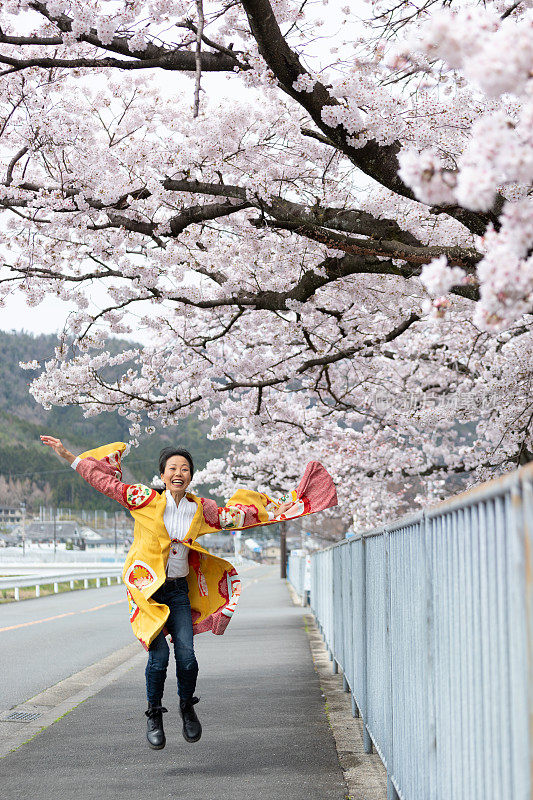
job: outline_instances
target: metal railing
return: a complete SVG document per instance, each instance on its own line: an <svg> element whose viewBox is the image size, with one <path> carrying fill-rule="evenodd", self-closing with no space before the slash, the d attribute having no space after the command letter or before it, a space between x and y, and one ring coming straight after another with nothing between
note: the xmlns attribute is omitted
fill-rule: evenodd
<svg viewBox="0 0 533 800"><path fill-rule="evenodd" d="M351 692L353 715L362 717L365 749L370 752L374 744L388 771L388 798L407 800L526 800L532 793L533 669L533 464L388 525L356 535L312 556L311 606L333 662L334 671L342 670L345 690Z"/></svg>
<svg viewBox="0 0 533 800"><path fill-rule="evenodd" d="M307 605L309 602L311 583L310 578L310 556L304 550L292 550L289 554L287 562L287 578L301 601L302 605Z"/></svg>
<svg viewBox="0 0 533 800"><path fill-rule="evenodd" d="M111 585L113 577L118 585L122 579L122 567L108 567L99 569L55 572L51 573L44 572L34 575L16 575L0 578L0 590L14 589L14 600L20 600L20 588L35 587L35 596L40 597L42 586L53 585L54 593L58 593L60 584L70 584L70 589L74 589L74 582L83 580L84 588L88 588L90 580L95 580L96 587L100 587L104 580L106 585Z"/></svg>

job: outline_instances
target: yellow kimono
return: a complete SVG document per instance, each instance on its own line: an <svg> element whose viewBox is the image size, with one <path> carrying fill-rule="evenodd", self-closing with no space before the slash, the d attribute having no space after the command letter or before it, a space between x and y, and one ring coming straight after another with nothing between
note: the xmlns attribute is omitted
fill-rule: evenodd
<svg viewBox="0 0 533 800"><path fill-rule="evenodd" d="M332 479L319 462L310 462L297 489L276 501L264 494L240 488L223 509L214 501L186 493L187 498L196 503L197 508L187 535L182 544L189 548L189 573L187 577L194 634L210 630L215 634L223 634L236 607L241 591L240 577L231 563L208 552L195 541L199 536L224 529L234 530L276 523L281 520L303 516L336 505L337 497ZM83 453L73 465L83 478L96 489L114 499L129 510L135 521L133 542L126 558L123 573L129 603L130 621L135 635L146 650L164 627L169 613L168 605L155 602L152 596L166 580L166 567L170 549L170 539L163 521L167 495L142 484L126 484L122 482L121 457L128 446L122 442L116 442ZM287 514L273 519L279 504L286 500L292 500L296 503Z"/></svg>

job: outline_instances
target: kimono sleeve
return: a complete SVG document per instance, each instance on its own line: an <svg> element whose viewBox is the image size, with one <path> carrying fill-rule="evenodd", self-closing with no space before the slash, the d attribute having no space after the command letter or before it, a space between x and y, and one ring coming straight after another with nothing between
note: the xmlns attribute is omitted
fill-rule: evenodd
<svg viewBox="0 0 533 800"><path fill-rule="evenodd" d="M307 464L304 474L297 487L281 497L274 499L265 494L243 489L238 490L223 508L218 508L219 524L222 530L241 529L296 518L330 508L338 503L337 495L333 479L320 462L314 461ZM282 514L278 514L279 505L288 501L293 501L292 507Z"/></svg>
<svg viewBox="0 0 533 800"><path fill-rule="evenodd" d="M273 521L280 521L299 516L305 512L305 506L304 501L299 499L294 491L287 494L277 499L273 499L264 494L243 490L236 493L232 499L223 507L218 507L219 524L221 529L226 530L247 528ZM295 504L284 514L277 516L279 506L286 501L291 501Z"/></svg>
<svg viewBox="0 0 533 800"><path fill-rule="evenodd" d="M219 507L214 500L200 498L206 527L197 534L198 535L217 530L239 530L274 523L318 512L338 504L335 486L332 478L320 462L314 461L307 464L304 474L297 487L281 497L274 499L263 493L247 489L238 489L225 506ZM294 503L286 512L279 514L279 505L288 501Z"/></svg>
<svg viewBox="0 0 533 800"><path fill-rule="evenodd" d="M105 463L92 457L87 457L82 459L76 464L75 469L87 483L101 493L114 500L130 511L140 509L147 505L157 496L157 492L149 487L142 484L127 484L117 478L114 470Z"/></svg>

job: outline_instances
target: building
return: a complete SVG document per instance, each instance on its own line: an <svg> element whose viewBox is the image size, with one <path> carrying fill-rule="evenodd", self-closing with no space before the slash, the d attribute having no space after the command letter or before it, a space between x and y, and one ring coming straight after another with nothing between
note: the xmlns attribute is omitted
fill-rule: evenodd
<svg viewBox="0 0 533 800"><path fill-rule="evenodd" d="M22 510L20 506L18 507L0 506L0 524L16 524L21 522L22 518Z"/></svg>
<svg viewBox="0 0 533 800"><path fill-rule="evenodd" d="M262 553L263 559L266 563L276 563L280 561L281 550L278 542L272 541L268 541L263 547Z"/></svg>

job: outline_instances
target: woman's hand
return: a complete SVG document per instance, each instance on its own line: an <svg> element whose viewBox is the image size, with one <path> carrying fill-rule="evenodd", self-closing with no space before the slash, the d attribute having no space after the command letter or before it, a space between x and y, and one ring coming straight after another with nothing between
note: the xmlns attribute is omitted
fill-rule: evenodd
<svg viewBox="0 0 533 800"><path fill-rule="evenodd" d="M274 513L273 519L275 519L284 514L296 504L292 501L287 501L282 503Z"/></svg>
<svg viewBox="0 0 533 800"><path fill-rule="evenodd" d="M62 443L60 439L50 436L45 435L41 435L40 438L43 444L47 445L56 452L59 456L67 461L71 464L75 459L74 455L67 450Z"/></svg>

